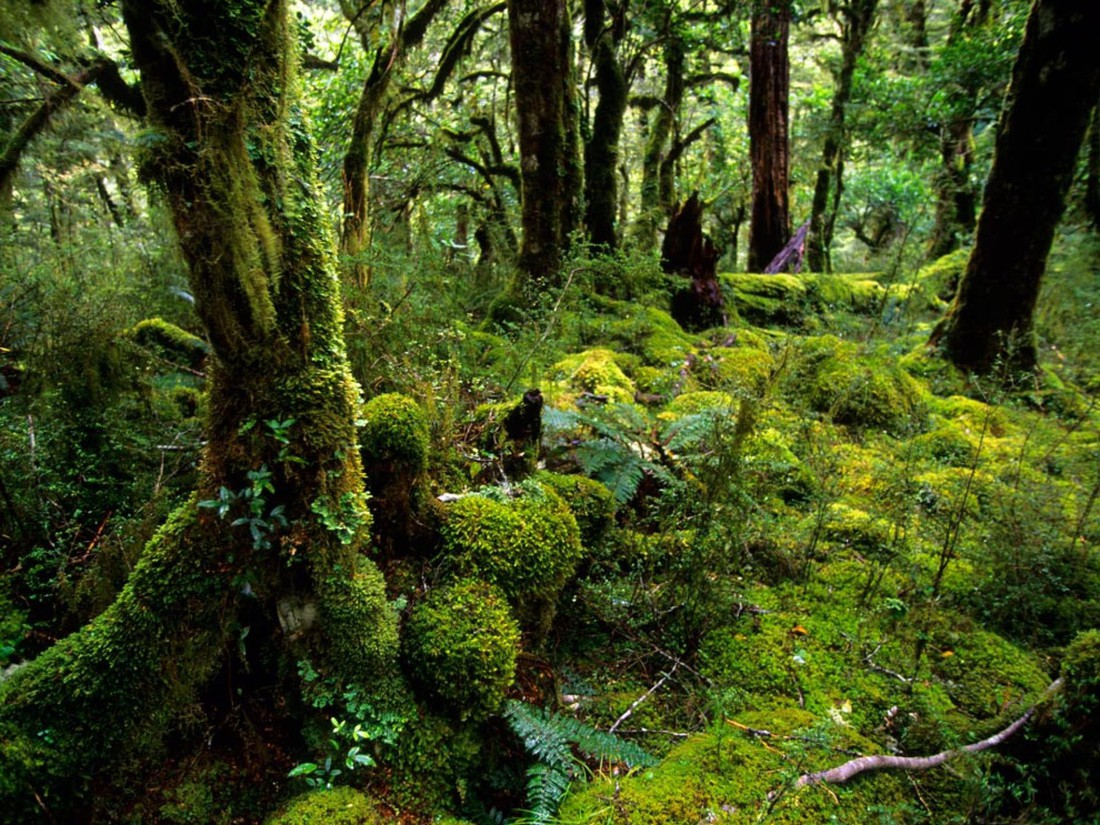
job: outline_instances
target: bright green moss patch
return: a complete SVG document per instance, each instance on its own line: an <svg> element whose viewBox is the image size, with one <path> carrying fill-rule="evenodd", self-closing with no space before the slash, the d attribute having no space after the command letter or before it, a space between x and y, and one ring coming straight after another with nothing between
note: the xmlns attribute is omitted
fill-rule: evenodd
<svg viewBox="0 0 1100 825"><path fill-rule="evenodd" d="M482 495L466 496L446 506L441 530L445 560L460 574L482 579L500 587L513 603L530 598L552 600L572 573L583 552L577 522L567 504L551 490L534 483L519 495L499 500Z"/></svg>
<svg viewBox="0 0 1100 825"><path fill-rule="evenodd" d="M396 655L398 643L397 617L386 598L384 578L376 565L368 559L359 557L354 575L339 572L327 577L318 589L321 627L324 637L323 646L315 654L328 663L329 672L342 674L355 682L368 683L372 675L384 671Z"/></svg>
<svg viewBox="0 0 1100 825"><path fill-rule="evenodd" d="M736 407L735 401L731 395L725 392L713 391L696 391L682 394L673 399L666 407L662 417L673 419L686 415L690 415L713 409L724 409L732 412Z"/></svg>
<svg viewBox="0 0 1100 825"><path fill-rule="evenodd" d="M781 273L772 275L752 274L720 274L720 280L732 290L735 306L740 316L752 324L761 326L772 324L799 325L806 317L808 294L807 286L799 276Z"/></svg>
<svg viewBox="0 0 1100 825"><path fill-rule="evenodd" d="M944 308L954 297L956 287L969 258L970 249L960 248L942 257L920 269L916 277L916 286L933 308Z"/></svg>
<svg viewBox="0 0 1100 825"><path fill-rule="evenodd" d="M283 808L265 820L265 825L381 825L389 820L376 807L369 797L354 788L339 786L329 789L313 790L296 797Z"/></svg>
<svg viewBox="0 0 1100 825"><path fill-rule="evenodd" d="M624 403L634 402L635 384L629 379L616 362L615 353L608 349L596 348L570 356L560 361L551 368L550 377L559 384L566 395L573 399L584 393L605 397L611 402Z"/></svg>
<svg viewBox="0 0 1100 825"><path fill-rule="evenodd" d="M601 541L613 525L616 509L616 505L614 497L608 488L600 482L578 475L565 475L541 471L534 479L538 482L551 488L567 503L576 520L582 542L587 547L592 548Z"/></svg>
<svg viewBox="0 0 1100 825"><path fill-rule="evenodd" d="M200 338L171 323L158 318L142 320L129 330L129 334L138 344L154 351L163 357L196 370L209 351L209 346Z"/></svg>
<svg viewBox="0 0 1100 825"><path fill-rule="evenodd" d="M417 684L421 685L433 700L440 701L460 719L483 719L499 711L505 698L505 692L513 683L519 642L519 629L504 597L496 588L483 582L466 580L431 590L423 600L416 604L406 625L403 646L405 659Z"/></svg>
<svg viewBox="0 0 1100 825"><path fill-rule="evenodd" d="M374 398L365 404L362 411L362 424L359 439L364 464L368 469L378 465L386 465L407 473L417 473L426 468L429 444L429 429L425 414L413 399L396 393L387 393Z"/></svg>

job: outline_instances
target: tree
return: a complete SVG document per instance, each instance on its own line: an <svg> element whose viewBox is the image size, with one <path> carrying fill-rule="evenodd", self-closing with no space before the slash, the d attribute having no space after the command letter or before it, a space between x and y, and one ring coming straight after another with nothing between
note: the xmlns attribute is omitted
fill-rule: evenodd
<svg viewBox="0 0 1100 825"><path fill-rule="evenodd" d="M974 246L950 310L931 335L931 344L942 346L945 356L962 369L987 373L1003 360L1013 369L1028 370L1035 368L1037 356L1031 325L1046 260L1076 166L1077 157L1100 82L1100 55L1094 38L1081 35L1100 31L1100 5L1090 0L1034 0L998 130L992 169L986 187Z"/></svg>
<svg viewBox="0 0 1100 825"><path fill-rule="evenodd" d="M788 139L789 77L788 39L791 16L791 0L754 0L750 52L750 94L749 117L750 150L753 175L753 192L747 270L759 273L784 246L790 234L789 199L789 143Z"/></svg>
<svg viewBox="0 0 1100 825"><path fill-rule="evenodd" d="M829 251L841 194L843 190L842 168L845 133L845 114L851 95L856 66L864 50L867 38L874 23L878 0L851 0L835 10L841 19L841 64L836 77L836 86L814 189L811 218L811 229L807 246L808 266L813 271L825 271L831 269Z"/></svg>
<svg viewBox="0 0 1100 825"><path fill-rule="evenodd" d="M508 7L512 68L518 124L522 195L522 243L519 266L531 279L554 282L571 233L580 226L582 182L578 115L575 95L569 5L565 0L509 0Z"/></svg>
<svg viewBox="0 0 1100 825"><path fill-rule="evenodd" d="M595 71L595 83L599 96L592 122L591 133L585 145L585 223L591 243L613 250L618 244L615 216L618 204L618 176L619 144L627 103L628 81L617 54L617 48L625 33L626 25L625 4L617 4L611 10L610 21L604 21L608 10L606 0L585 0L584 42L591 53Z"/></svg>
<svg viewBox="0 0 1100 825"><path fill-rule="evenodd" d="M361 256L369 245L369 175L375 130L394 74L408 52L420 44L433 20L446 4L447 0L428 0L408 22L398 27L388 42L376 49L352 119L352 134L343 163L344 196L341 252L353 259L352 271L357 282L366 283L368 270ZM341 4L346 16L357 25L364 48L368 48L375 31L364 22L363 10L344 0Z"/></svg>
<svg viewBox="0 0 1100 825"><path fill-rule="evenodd" d="M121 9L148 110L149 139L144 169L163 193L190 269L191 288L215 355L209 385L211 408L199 487L150 542L116 602L90 624L64 639L5 681L0 689L0 821L20 822L42 807L59 821L81 803L73 784L96 780L114 761L154 750L182 707L201 704L216 673L237 673L243 707L282 679L294 686L295 661L306 657L320 671L366 685L386 669L396 650L396 629L377 568L359 553L368 521L355 428L358 390L347 367L333 251L314 176L313 149L299 100L293 29L285 0L236 0L219 3L124 0Z"/></svg>

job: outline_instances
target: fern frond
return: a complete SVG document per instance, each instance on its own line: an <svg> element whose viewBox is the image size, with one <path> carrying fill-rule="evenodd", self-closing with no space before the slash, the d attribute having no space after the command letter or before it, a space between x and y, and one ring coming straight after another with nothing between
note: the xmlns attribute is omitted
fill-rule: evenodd
<svg viewBox="0 0 1100 825"><path fill-rule="evenodd" d="M527 751L539 761L564 771L572 763L572 753L568 739L549 711L517 701L510 701L504 714L514 732L522 740Z"/></svg>
<svg viewBox="0 0 1100 825"><path fill-rule="evenodd" d="M534 825L548 825L553 821L560 802L571 784L571 776L560 768L539 762L529 767L527 774L528 778L526 804L529 806L522 821Z"/></svg>

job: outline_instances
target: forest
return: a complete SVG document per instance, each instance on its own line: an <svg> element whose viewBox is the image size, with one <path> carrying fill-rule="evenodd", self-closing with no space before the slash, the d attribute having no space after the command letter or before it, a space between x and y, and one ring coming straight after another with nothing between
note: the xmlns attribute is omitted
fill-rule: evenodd
<svg viewBox="0 0 1100 825"><path fill-rule="evenodd" d="M0 823L664 825L775 823L1051 825L1100 822L1100 1L1080 0L6 0L0 7Z"/></svg>

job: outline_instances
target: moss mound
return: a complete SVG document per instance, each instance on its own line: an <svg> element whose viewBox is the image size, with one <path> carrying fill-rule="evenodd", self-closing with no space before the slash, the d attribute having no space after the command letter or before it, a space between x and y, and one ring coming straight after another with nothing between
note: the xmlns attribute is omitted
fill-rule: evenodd
<svg viewBox="0 0 1100 825"><path fill-rule="evenodd" d="M519 496L505 495L499 499L479 494L464 497L446 506L441 530L444 554L460 574L484 580L497 585L514 604L527 599L553 600L572 573L583 552L577 522L567 504L552 489L537 483L527 483L518 488Z"/></svg>
<svg viewBox="0 0 1100 825"><path fill-rule="evenodd" d="M606 486L599 482L581 475L565 475L548 472L542 472L537 475L535 480L553 489L568 505L577 523L582 543L590 548L599 543L606 535L614 523L616 508L614 496Z"/></svg>
<svg viewBox="0 0 1100 825"><path fill-rule="evenodd" d="M558 404L563 400L572 401L584 393L605 397L611 402L630 403L634 400L635 386L616 362L615 353L608 349L596 348L570 356L560 361L551 368L551 376L561 389Z"/></svg>
<svg viewBox="0 0 1100 825"><path fill-rule="evenodd" d="M349 787L335 787L330 789L313 790L294 798L283 808L265 820L265 825L383 825L387 820L367 796L360 791Z"/></svg>
<svg viewBox="0 0 1100 825"><path fill-rule="evenodd" d="M405 660L414 679L433 699L442 701L459 719L485 718L500 710L507 690L513 682L519 642L519 629L502 594L488 583L466 580L430 591L426 597L415 605L407 624L403 644Z"/></svg>
<svg viewBox="0 0 1100 825"><path fill-rule="evenodd" d="M362 424L359 439L364 464L368 469L382 466L395 471L410 473L420 472L426 467L429 447L429 428L424 412L412 398L396 393L388 393L377 396L365 404L362 411Z"/></svg>

